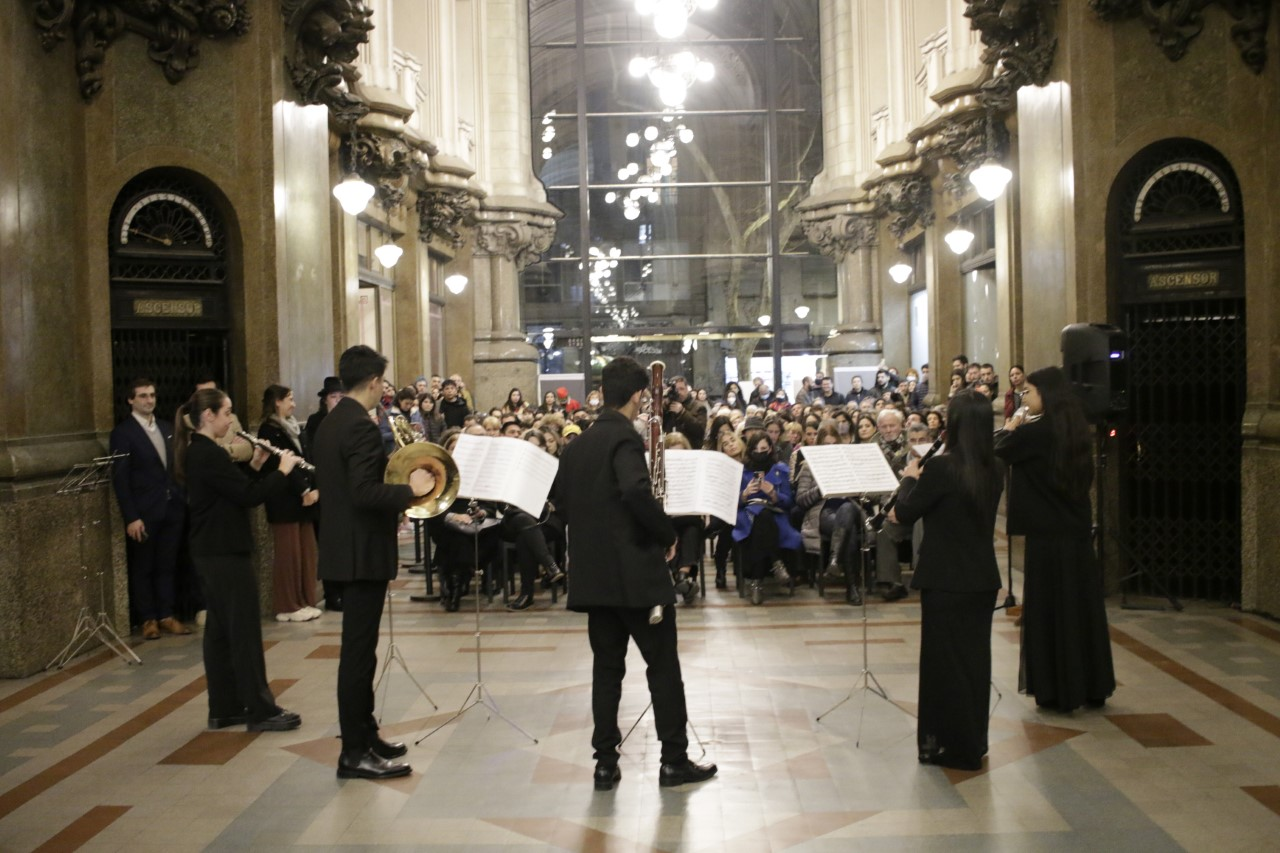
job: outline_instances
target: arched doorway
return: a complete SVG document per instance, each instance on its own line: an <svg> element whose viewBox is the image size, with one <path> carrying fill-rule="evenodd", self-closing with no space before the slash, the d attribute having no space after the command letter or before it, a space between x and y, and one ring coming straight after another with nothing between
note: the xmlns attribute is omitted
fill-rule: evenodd
<svg viewBox="0 0 1280 853"><path fill-rule="evenodd" d="M1190 139L1169 139L1147 147L1126 164L1113 187L1109 204L1110 294L1116 320L1129 338L1129 411L1121 445L1118 514L1120 532L1136 563L1165 584L1175 595L1239 602L1241 578L1241 432L1246 380L1243 218L1238 181L1228 162L1212 147ZM1144 575L1138 592L1155 592Z"/></svg>
<svg viewBox="0 0 1280 853"><path fill-rule="evenodd" d="M228 290L228 240L224 220L203 178L179 169L153 169L134 177L118 194L109 219L109 239L114 407L117 421L128 413L123 389L136 376L146 376L157 382L157 415L170 420L177 407L190 396L195 381L206 372L228 391L230 310Z"/></svg>

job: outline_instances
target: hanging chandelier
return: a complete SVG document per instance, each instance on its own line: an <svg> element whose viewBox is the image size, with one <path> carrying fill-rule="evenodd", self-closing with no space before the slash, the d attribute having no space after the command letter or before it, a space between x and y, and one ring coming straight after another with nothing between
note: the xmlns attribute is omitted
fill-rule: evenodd
<svg viewBox="0 0 1280 853"><path fill-rule="evenodd" d="M718 0L636 0L635 5L636 12L642 16L653 15L655 29L659 36L665 38L677 38L684 33L691 15L698 10L710 10L717 5Z"/></svg>
<svg viewBox="0 0 1280 853"><path fill-rule="evenodd" d="M629 64L629 73L636 78L647 77L649 81L658 91L660 101L666 106L672 108L682 106L689 90L695 82L707 82L714 78L715 68L711 62L698 59L691 51L682 51L672 55L643 57L634 57Z"/></svg>

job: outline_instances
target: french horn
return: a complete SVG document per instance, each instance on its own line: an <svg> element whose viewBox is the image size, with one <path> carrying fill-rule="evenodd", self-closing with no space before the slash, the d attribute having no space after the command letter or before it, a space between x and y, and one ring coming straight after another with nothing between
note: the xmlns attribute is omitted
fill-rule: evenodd
<svg viewBox="0 0 1280 853"><path fill-rule="evenodd" d="M405 515L418 519L428 519L444 513L456 498L460 485L460 476L457 468L449 453L441 446L427 441L414 432L407 418L400 415L392 419L392 430L398 447L390 456L384 475L384 482L395 485L407 485L412 472L419 469L426 469L434 476L435 485L429 493L420 497L405 511Z"/></svg>

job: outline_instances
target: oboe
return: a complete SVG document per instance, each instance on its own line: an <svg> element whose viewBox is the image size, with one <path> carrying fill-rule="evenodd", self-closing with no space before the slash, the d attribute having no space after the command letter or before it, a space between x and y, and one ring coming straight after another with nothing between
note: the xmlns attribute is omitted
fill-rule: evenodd
<svg viewBox="0 0 1280 853"><path fill-rule="evenodd" d="M236 434L253 445L262 449L278 457L283 457L284 451L278 448L266 441L245 431L238 431ZM305 461L299 455L296 463L297 467L309 472L315 472L315 466Z"/></svg>

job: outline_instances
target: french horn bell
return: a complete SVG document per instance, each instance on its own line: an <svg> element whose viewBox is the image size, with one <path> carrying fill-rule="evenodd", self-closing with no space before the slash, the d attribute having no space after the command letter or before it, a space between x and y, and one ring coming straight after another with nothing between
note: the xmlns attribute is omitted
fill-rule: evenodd
<svg viewBox="0 0 1280 853"><path fill-rule="evenodd" d="M419 469L426 469L434 476L435 485L429 493L420 497L405 511L405 515L418 519L432 518L446 511L456 498L460 485L460 476L456 465L448 452L442 446L423 440L417 440L403 444L391 454L384 475L384 482L395 485L407 485L412 472ZM400 444L401 435L397 433L397 440Z"/></svg>

